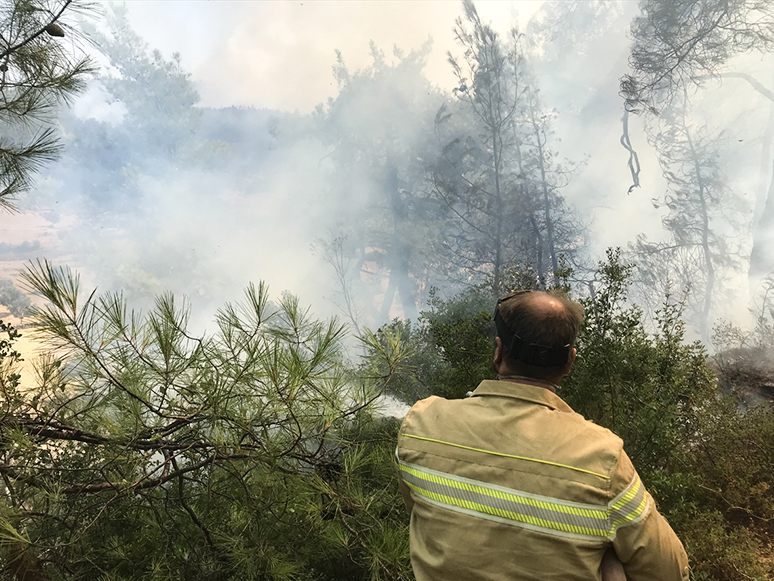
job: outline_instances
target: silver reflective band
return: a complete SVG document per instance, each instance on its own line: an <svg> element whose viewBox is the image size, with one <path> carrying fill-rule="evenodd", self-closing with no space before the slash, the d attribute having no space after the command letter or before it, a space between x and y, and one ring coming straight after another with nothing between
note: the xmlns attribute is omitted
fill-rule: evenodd
<svg viewBox="0 0 774 581"><path fill-rule="evenodd" d="M402 478L414 493L427 502L477 517L560 536L600 541L613 539L618 527L635 522L647 514L648 498L637 475L624 491L606 505L592 505L572 502L528 493L440 472L398 460Z"/></svg>

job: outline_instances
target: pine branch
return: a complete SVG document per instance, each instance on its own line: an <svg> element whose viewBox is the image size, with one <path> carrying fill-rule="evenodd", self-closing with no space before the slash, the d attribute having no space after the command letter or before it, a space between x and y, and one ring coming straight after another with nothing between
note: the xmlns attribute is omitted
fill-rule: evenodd
<svg viewBox="0 0 774 581"><path fill-rule="evenodd" d="M24 47L43 34L51 25L55 25L67 8L71 5L74 0L66 0L58 12L54 15L53 19L31 35L22 41L8 48L0 54L0 60L4 59L13 53Z"/></svg>
<svg viewBox="0 0 774 581"><path fill-rule="evenodd" d="M179 469L154 479L141 480L134 484L130 485L107 481L96 484L79 485L62 488L58 492L69 495L77 495L98 493L110 490L114 490L118 492L124 491L133 493L138 490L153 488L186 474L197 470L211 463L218 457L216 453L199 462ZM229 459L244 458L241 455L231 455L219 459Z"/></svg>

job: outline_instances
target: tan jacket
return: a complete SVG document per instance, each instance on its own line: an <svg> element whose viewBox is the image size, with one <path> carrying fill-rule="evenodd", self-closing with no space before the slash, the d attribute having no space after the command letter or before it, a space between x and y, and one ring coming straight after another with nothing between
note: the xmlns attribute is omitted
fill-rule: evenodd
<svg viewBox="0 0 774 581"><path fill-rule="evenodd" d="M585 420L552 392L534 382L483 381L470 398L456 401L432 396L413 405L400 429L396 453L401 475L401 488L410 514L411 558L417 581L428 581L601 580L600 565L604 551L613 545L630 581L679 581L688 579L687 556L680 542L647 493L623 448L621 439L608 430Z"/></svg>

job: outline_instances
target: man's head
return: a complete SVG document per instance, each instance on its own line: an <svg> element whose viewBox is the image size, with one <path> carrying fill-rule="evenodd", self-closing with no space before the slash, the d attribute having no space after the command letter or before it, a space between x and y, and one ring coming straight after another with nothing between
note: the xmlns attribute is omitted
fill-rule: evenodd
<svg viewBox="0 0 774 581"><path fill-rule="evenodd" d="M558 383L559 379L569 372L575 357L574 343L583 319L583 307L578 303L569 299L566 294L558 291L517 291L500 299L495 313L498 335L496 342L494 365L499 375L519 375Z"/></svg>

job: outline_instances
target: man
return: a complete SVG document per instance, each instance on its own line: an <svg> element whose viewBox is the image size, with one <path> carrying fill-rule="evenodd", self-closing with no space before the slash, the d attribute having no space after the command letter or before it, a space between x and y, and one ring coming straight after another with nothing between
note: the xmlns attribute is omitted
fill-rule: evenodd
<svg viewBox="0 0 774 581"><path fill-rule="evenodd" d="M417 581L592 580L608 579L618 562L602 556L617 554L629 581L687 581L688 573L687 557L680 541L657 510L622 447L622 441L609 431L586 420L555 395L560 381L570 370L577 354L573 345L583 318L583 307L557 292L520 291L499 299L494 317L497 331L493 364L499 380L482 382L469 398L455 401L432 396L413 405L401 426L396 453L401 475L401 490L411 514L411 558Z"/></svg>

